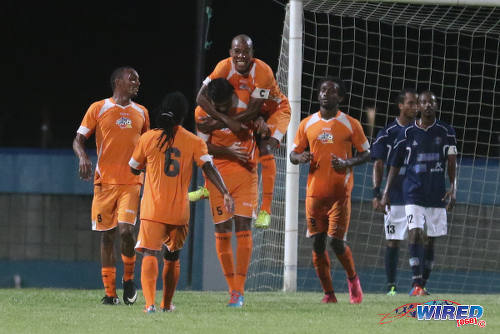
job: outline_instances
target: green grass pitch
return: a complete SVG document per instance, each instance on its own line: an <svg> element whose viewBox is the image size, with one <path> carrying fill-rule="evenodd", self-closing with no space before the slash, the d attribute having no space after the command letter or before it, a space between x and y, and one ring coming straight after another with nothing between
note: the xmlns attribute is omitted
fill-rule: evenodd
<svg viewBox="0 0 500 334"><path fill-rule="evenodd" d="M366 294L363 303L359 305L349 305L348 294L338 294L338 304L320 305L321 293L246 292L246 305L241 309L230 309L225 306L228 300L228 293L218 292L178 291L173 299L177 309L172 313L164 313L146 314L142 312L144 300L140 291L137 303L132 306L122 304L115 306L100 305L103 290L25 289L0 289L0 333L147 333L287 333L339 333L343 334L364 333L395 333L399 334L418 333L500 333L500 295L469 295L465 294L443 295L438 294L425 297L409 297L405 294L389 297L382 294ZM389 313L399 306L414 302L423 302L436 299L452 300L462 304L477 304L484 307L483 319L487 325L483 328L471 324L457 329L455 321L419 321L413 318L402 318L383 325L379 324L383 314ZM159 291L156 299L159 304L161 296Z"/></svg>

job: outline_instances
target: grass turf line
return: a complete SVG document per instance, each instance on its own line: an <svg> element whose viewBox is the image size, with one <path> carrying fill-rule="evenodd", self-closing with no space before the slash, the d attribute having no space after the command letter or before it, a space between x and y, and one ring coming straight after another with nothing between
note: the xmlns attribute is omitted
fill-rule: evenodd
<svg viewBox="0 0 500 334"><path fill-rule="evenodd" d="M233 309L225 306L230 296L223 292L178 291L174 297L174 303L178 307L174 313L164 313L146 314L142 312L144 300L140 291L137 303L132 306L121 304L117 306L100 305L103 290L29 289L0 289L0 333L176 333L288 333L343 333L347 334L360 333L450 333L478 331L482 333L500 333L500 295L485 295L449 294L410 298L405 294L389 297L382 294L366 294L363 303L359 305L350 305L348 294L337 294L338 304L320 305L321 293L248 292L245 297L245 306L241 309ZM485 328L468 325L458 329L455 321L420 321L409 318L402 318L388 324L380 325L381 314L390 312L401 305L417 301L423 302L435 299L448 299L463 304L478 304L484 307ZM157 293L157 307L161 299L161 291Z"/></svg>

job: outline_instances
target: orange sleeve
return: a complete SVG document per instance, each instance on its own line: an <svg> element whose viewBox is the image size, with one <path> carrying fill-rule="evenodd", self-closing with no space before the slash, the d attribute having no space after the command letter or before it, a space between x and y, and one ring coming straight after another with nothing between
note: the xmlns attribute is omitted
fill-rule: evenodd
<svg viewBox="0 0 500 334"><path fill-rule="evenodd" d="M146 131L150 130L150 121L148 109L144 108L144 113L145 121L142 130L141 134L146 132Z"/></svg>
<svg viewBox="0 0 500 334"><path fill-rule="evenodd" d="M145 149L146 139L147 139L145 135L142 135L139 139L137 144L134 149L132 156L132 157L129 162L130 167L134 168L135 169L142 169L145 167L146 159Z"/></svg>
<svg viewBox="0 0 500 334"><path fill-rule="evenodd" d="M213 71L203 82L204 85L206 85L212 80L219 78L225 78L227 77L229 73L231 68L230 59L224 59L218 63Z"/></svg>
<svg viewBox="0 0 500 334"><path fill-rule="evenodd" d="M89 138L95 131L97 124L97 116L98 112L102 106L103 102L94 102L88 109L77 132L83 135L87 138Z"/></svg>
<svg viewBox="0 0 500 334"><path fill-rule="evenodd" d="M195 123L200 123L202 118L207 116L208 114L199 106L197 106L195 110Z"/></svg>
<svg viewBox="0 0 500 334"><path fill-rule="evenodd" d="M350 122L353 130L352 138L352 142L358 152L363 152L368 150L369 148L369 144L361 125L359 121L353 118L350 118Z"/></svg>
<svg viewBox="0 0 500 334"><path fill-rule="evenodd" d="M308 140L305 131L305 125L307 121L310 118L306 118L300 123L299 128L296 134L294 141L292 150L297 153L301 153L305 151L309 144L308 145Z"/></svg>
<svg viewBox="0 0 500 334"><path fill-rule="evenodd" d="M268 65L263 62L259 62L257 65L255 75L255 88L251 95L252 97L257 98L261 98L268 99L271 91L277 84L275 78L274 80L274 75L271 69Z"/></svg>
<svg viewBox="0 0 500 334"><path fill-rule="evenodd" d="M196 163L199 167L202 167L204 163L212 161L212 157L208 154L208 149L206 144L204 140L200 138L194 138L195 143L191 143L194 145L194 154L193 158Z"/></svg>

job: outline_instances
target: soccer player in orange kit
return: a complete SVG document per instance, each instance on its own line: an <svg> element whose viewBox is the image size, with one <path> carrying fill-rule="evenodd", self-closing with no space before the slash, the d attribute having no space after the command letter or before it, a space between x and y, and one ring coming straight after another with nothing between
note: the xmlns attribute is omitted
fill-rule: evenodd
<svg viewBox="0 0 500 334"><path fill-rule="evenodd" d="M102 299L103 304L114 305L120 302L116 292L116 273L114 249L113 245L117 235L118 229L121 243L121 256L124 264L123 287L123 299L126 304L132 304L136 301L137 293L133 279L136 256L134 250L135 241L134 230L137 214L142 177L130 174L128 161L141 134L147 131L150 125L148 112L146 108L132 101L137 94L140 86L139 75L133 68L127 66L118 68L111 74L112 97L93 103L88 109L73 141L73 149L79 160L79 172L81 179L90 180L92 173L92 164L85 151L85 141L95 132L98 160L95 168L94 185L94 195L92 205L92 230L101 231L101 246L102 278L105 290L105 295Z"/></svg>
<svg viewBox="0 0 500 334"><path fill-rule="evenodd" d="M141 203L141 224L136 249L144 255L142 263L141 282L146 303L144 311L150 313L155 312L156 281L158 276L158 263L157 256L165 244L166 248L164 255L163 280L163 298L161 304L161 311L173 311L174 307L172 300L180 274L179 253L188 234L189 220L189 210L188 191L191 180L193 161L201 168L215 188L214 193L220 192L225 210L232 214L234 207L234 202L217 170L212 163L212 157L208 154L207 146L203 140L180 126L187 112L188 104L182 93L176 92L167 95L160 106L156 117L158 128L150 130L141 136L129 162L132 172L137 175L147 166L147 171L143 197Z"/></svg>
<svg viewBox="0 0 500 334"><path fill-rule="evenodd" d="M313 263L325 294L322 303L336 303L330 270L330 261L326 247L326 240L328 235L330 245L346 271L351 304L362 303L363 295L358 275L357 275L350 247L344 241L349 225L351 209L351 193L353 186L353 172L352 167L366 162L370 159L368 142L359 121L347 115L339 110L339 105L345 95L345 84L338 78L327 77L320 82L318 95L320 110L301 121L290 155L290 161L295 164L310 162L306 196L307 235L313 238ZM358 152L357 156L352 156L353 145Z"/></svg>

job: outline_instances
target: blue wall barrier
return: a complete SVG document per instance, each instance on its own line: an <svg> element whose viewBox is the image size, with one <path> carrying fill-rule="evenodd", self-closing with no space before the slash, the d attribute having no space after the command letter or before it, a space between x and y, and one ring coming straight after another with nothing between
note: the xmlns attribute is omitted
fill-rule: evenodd
<svg viewBox="0 0 500 334"><path fill-rule="evenodd" d="M92 182L86 182L79 179L78 172L78 161L72 150L67 149L55 150L27 149L5 149L0 149L0 174L2 178L0 185L0 192L9 193L67 194L92 194ZM464 158L459 159L457 201L463 203L491 205L500 205L500 174L499 159L491 158ZM355 182L352 197L357 200L371 200L372 176L372 163L355 167ZM301 197L305 197L305 188L307 180L308 165L301 165L300 176ZM96 163L95 150L88 150L94 167Z"/></svg>

